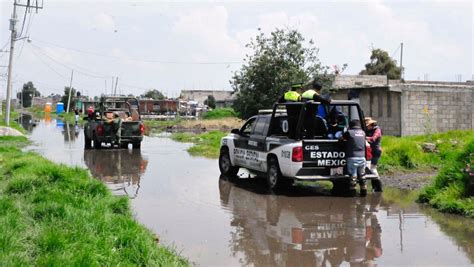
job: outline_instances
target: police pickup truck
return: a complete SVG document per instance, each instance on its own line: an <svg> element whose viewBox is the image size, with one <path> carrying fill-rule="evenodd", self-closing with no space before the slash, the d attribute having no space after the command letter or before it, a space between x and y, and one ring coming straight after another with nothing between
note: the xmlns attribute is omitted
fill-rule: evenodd
<svg viewBox="0 0 474 267"><path fill-rule="evenodd" d="M349 121L356 119L364 122L364 115L358 103L351 101L332 101L328 106L317 102L310 101L305 103L289 103L275 104L272 110L261 112L247 120L241 129L233 129L229 135L221 139L219 166L221 173L228 176L235 176L240 168L247 168L251 173L260 174L265 174L269 189L281 188L286 185L290 185L296 180L328 180L334 183L333 189L349 189L349 176L345 167L346 163L344 144L337 139L347 129ZM371 182L375 186L381 187L379 176L372 174L367 167L365 179L376 180ZM369 150L365 155L370 156ZM361 127L366 130L365 124ZM366 150L371 149L367 145Z"/></svg>

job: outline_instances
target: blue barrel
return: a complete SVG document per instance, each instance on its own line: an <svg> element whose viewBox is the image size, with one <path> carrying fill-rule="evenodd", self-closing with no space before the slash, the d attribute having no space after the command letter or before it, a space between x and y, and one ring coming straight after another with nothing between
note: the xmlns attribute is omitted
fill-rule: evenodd
<svg viewBox="0 0 474 267"><path fill-rule="evenodd" d="M60 102L58 102L56 106L56 112L58 116L61 112L64 112L64 103Z"/></svg>

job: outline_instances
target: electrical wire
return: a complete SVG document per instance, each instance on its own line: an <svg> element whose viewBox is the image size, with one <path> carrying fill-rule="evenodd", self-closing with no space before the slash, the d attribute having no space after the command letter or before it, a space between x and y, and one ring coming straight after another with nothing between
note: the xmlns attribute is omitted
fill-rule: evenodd
<svg viewBox="0 0 474 267"><path fill-rule="evenodd" d="M23 33L24 28L27 15L28 9L30 8L26 7L25 10L25 12L23 18L22 27L19 35L18 38L22 38L21 37Z"/></svg>
<svg viewBox="0 0 474 267"><path fill-rule="evenodd" d="M47 63L39 56L35 50L32 50L35 55L39 60L40 62L59 76L63 78L68 79L68 77L60 73Z"/></svg>
<svg viewBox="0 0 474 267"><path fill-rule="evenodd" d="M34 12L30 12L30 13L29 17L28 22L25 33L25 36L29 38L29 33L32 20L34 18L33 13ZM24 39L21 41L23 41L19 52L17 58L20 58L25 44L25 41L28 41L28 39Z"/></svg>
<svg viewBox="0 0 474 267"><path fill-rule="evenodd" d="M391 57L392 59L395 54L396 53L397 53L401 46L402 45L398 45L397 47L392 53L390 57Z"/></svg>
<svg viewBox="0 0 474 267"><path fill-rule="evenodd" d="M240 61L235 61L213 62L198 62L176 61L155 60L151 59L144 59L128 57L119 57L107 55L96 52L87 51L73 48L66 47L51 43L40 40L35 39L35 41L64 49L75 51L81 53L88 54L96 56L105 57L114 59L125 60L136 61L150 63L166 64L187 65L223 65L242 64L246 62Z"/></svg>
<svg viewBox="0 0 474 267"><path fill-rule="evenodd" d="M39 47L35 45L31 44L35 49L43 55L47 57L51 60L64 67L70 70L73 70L83 75L88 76L94 78L102 79L111 77L112 76L100 75L102 76L90 74L76 69L72 68L64 63L63 63L56 59L52 57L45 52ZM75 65L76 67L78 66L76 65ZM74 64L69 64L72 65ZM81 66L80 68L82 68ZM84 67L83 69L85 69Z"/></svg>

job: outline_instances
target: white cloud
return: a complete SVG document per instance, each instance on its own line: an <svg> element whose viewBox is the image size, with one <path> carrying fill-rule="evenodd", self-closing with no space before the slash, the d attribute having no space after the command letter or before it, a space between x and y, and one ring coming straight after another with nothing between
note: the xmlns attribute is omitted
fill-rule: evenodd
<svg viewBox="0 0 474 267"><path fill-rule="evenodd" d="M93 28L101 31L108 32L112 32L116 30L116 24L114 19L111 15L104 13L100 13L96 15L95 15L93 19Z"/></svg>

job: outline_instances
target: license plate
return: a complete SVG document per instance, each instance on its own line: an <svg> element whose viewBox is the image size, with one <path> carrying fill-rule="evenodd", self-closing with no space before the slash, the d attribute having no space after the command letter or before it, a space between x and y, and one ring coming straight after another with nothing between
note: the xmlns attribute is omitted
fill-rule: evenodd
<svg viewBox="0 0 474 267"><path fill-rule="evenodd" d="M343 167L339 167L335 168L331 168L330 171L330 175L333 176L339 175L343 175Z"/></svg>

